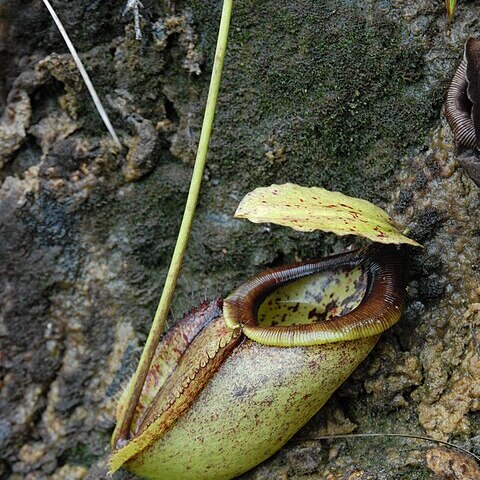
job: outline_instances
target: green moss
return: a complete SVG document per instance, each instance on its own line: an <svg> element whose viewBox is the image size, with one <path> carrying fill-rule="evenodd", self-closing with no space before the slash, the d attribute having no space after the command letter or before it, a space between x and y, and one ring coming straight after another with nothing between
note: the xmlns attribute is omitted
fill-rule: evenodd
<svg viewBox="0 0 480 480"><path fill-rule="evenodd" d="M86 466L91 466L98 458L98 453L92 452L91 448L87 445L83 443L78 443L71 449L66 452L65 456L70 464Z"/></svg>
<svg viewBox="0 0 480 480"><path fill-rule="evenodd" d="M331 0L325 2L299 2L294 5L286 1L247 2L236 5L210 163L212 173L244 185L245 191L252 186L287 180L309 185L320 185L341 190L347 193L375 199L385 186L378 178L394 172L399 158L406 147L421 143L431 124L442 93L425 89L423 74L423 53L418 45L407 37L403 26L378 14L363 2L342 2ZM193 2L196 21L208 30L202 32L204 42L212 46L216 28L211 9L203 2ZM272 143L285 150L285 159L274 163L265 155Z"/></svg>

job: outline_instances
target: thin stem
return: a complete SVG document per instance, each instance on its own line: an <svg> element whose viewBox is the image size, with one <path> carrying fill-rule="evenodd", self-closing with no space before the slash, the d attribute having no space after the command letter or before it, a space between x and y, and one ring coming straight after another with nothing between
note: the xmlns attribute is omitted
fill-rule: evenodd
<svg viewBox="0 0 480 480"><path fill-rule="evenodd" d="M43 2L53 19L65 42L74 60L94 103L96 108L106 127L118 148L123 148L115 132L107 114L85 69L79 57L75 48L55 11L48 0L43 0Z"/></svg>
<svg viewBox="0 0 480 480"><path fill-rule="evenodd" d="M127 439L131 421L145 380L156 349L164 329L166 320L183 260L198 199L214 117L215 109L219 88L226 47L231 15L233 0L224 0L215 56L206 107L199 144L186 205L176 244L160 301L139 364L129 387L127 407L125 414L121 419L118 428L118 440Z"/></svg>

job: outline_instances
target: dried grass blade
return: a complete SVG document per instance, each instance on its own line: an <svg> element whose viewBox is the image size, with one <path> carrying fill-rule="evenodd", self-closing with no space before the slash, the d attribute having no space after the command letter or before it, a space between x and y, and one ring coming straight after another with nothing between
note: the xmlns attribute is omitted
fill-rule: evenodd
<svg viewBox="0 0 480 480"><path fill-rule="evenodd" d="M53 19L65 42L78 68L86 86L91 96L97 110L111 136L118 147L121 148L122 146L115 132L107 114L84 67L78 55L76 50L60 20L52 6L48 0L43 0L43 2Z"/></svg>

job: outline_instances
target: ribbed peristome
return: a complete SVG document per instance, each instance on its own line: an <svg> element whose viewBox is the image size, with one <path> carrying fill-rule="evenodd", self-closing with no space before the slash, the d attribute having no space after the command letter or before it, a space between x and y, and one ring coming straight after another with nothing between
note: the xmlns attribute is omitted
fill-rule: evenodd
<svg viewBox="0 0 480 480"><path fill-rule="evenodd" d="M248 338L265 345L284 347L306 346L360 339L380 334L395 324L400 318L406 295L405 259L397 246L373 246L367 249L345 253L323 259L265 271L246 282L224 300L223 311L224 318L229 328L240 328ZM259 312L278 307L279 302L275 302L275 290L286 287L285 300L291 304L284 309L283 321L263 325L259 318ZM304 295L310 280L318 284L321 291L316 296L314 291ZM293 297L303 296L299 302L291 302L288 298L290 286ZM304 282L299 290L295 290L296 282ZM315 300L314 304L302 305L302 301L309 303L309 298ZM329 302L321 297L327 293ZM349 283L344 279L350 277L354 279ZM357 299L352 304L351 298ZM316 278L320 273L320 281ZM303 315L298 315L299 310Z"/></svg>
<svg viewBox="0 0 480 480"><path fill-rule="evenodd" d="M455 73L447 92L445 108L445 115L453 132L457 144L461 145L468 148L474 148L476 144L476 138L475 131L471 115L471 104L467 95L467 79L466 75L467 67L467 60L463 59Z"/></svg>

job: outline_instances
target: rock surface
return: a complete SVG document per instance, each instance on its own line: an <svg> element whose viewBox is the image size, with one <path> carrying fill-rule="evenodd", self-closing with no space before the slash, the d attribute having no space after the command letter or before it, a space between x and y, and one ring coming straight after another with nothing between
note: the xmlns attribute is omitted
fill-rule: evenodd
<svg viewBox="0 0 480 480"><path fill-rule="evenodd" d="M476 3L459 2L453 22L447 25L443 2L435 0L328 0L321 2L266 1L236 2L218 109L199 208L170 322L207 297L225 294L246 277L266 267L341 250L352 241L319 234L304 234L232 219L238 201L254 187L289 181L310 186L317 185L369 199L388 210L426 249L412 252L409 303L402 321L384 336L367 360L294 440L265 464L244 475L243 479L374 479L475 478L475 466L464 454L432 448L432 444L409 439L383 438L317 441L316 436L367 432L416 433L452 441L479 453L480 403L479 190L458 166L451 133L442 116L444 92L462 55L464 40L480 34ZM125 147L120 152L106 133L69 54L40 0L0 0L0 479L104 479L116 398L135 366L159 296L185 200L202 119L221 6L220 1L142 1L140 26L143 39L137 40L131 11L123 15L125 1L52 2L82 57Z"/></svg>

